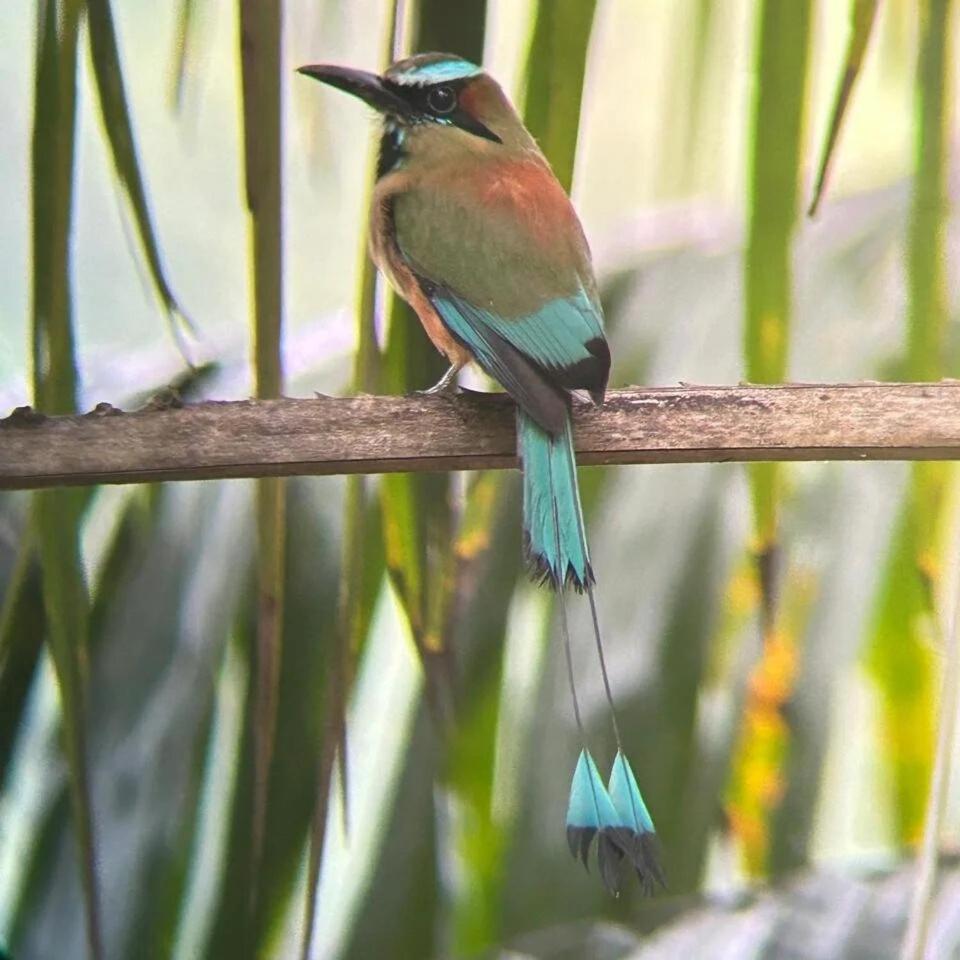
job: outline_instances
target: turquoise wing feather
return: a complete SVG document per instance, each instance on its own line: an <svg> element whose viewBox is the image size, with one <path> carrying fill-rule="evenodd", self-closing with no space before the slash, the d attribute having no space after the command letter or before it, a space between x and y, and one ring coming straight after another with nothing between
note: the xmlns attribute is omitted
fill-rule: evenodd
<svg viewBox="0 0 960 960"><path fill-rule="evenodd" d="M457 338L469 344L471 340L486 341L489 349L497 344L497 338L509 344L544 372L548 379L567 389L584 388L598 393L601 400L609 362L609 351L604 337L601 317L587 291L581 287L575 295L551 299L533 312L518 317L503 317L491 309L478 307L449 289L436 292L431 301L444 323Z"/></svg>
<svg viewBox="0 0 960 960"><path fill-rule="evenodd" d="M557 417L546 420L524 401L534 378L561 390L587 389L598 403L603 397L610 361L587 243L569 201L545 164L525 160L514 165L469 173L436 189L413 188L394 198L391 213L397 248L448 330L471 350L483 368L502 383L541 425L554 434L563 424Z"/></svg>
<svg viewBox="0 0 960 960"><path fill-rule="evenodd" d="M600 348L597 341L603 341L604 337L600 315L582 287L575 295L547 301L538 311L516 318L505 319L490 311L481 311L479 320L490 326L506 340L541 366L552 371L562 371L578 363L589 362Z"/></svg>
<svg viewBox="0 0 960 960"><path fill-rule="evenodd" d="M566 418L565 390L587 389L597 403L602 400L609 363L609 351L603 335L600 318L585 289L571 297L552 300L535 312L516 318L505 318L488 309L477 306L446 287L418 276L424 292L450 333L469 349L485 372L494 377L543 428L554 436L563 431Z"/></svg>
<svg viewBox="0 0 960 960"><path fill-rule="evenodd" d="M558 435L563 432L568 416L568 402L560 386L552 382L545 373L520 350L501 336L493 326L482 321L482 312L462 299L430 282L418 277L421 287L447 328L456 339L466 346L484 371L501 383L522 408L551 435Z"/></svg>

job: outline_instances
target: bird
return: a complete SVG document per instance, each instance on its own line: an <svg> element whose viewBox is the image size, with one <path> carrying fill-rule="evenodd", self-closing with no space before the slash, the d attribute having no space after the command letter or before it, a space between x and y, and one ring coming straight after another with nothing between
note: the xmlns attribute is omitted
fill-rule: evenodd
<svg viewBox="0 0 960 960"><path fill-rule="evenodd" d="M451 366L427 394L455 391L458 372L472 360L507 391L516 403L518 450L523 476L522 513L524 548L532 576L556 590L574 714L582 746L574 768L567 810L566 835L570 853L587 867L595 837L599 875L610 893L619 894L623 862L634 868L644 893L665 885L656 831L623 748L603 652L590 558L578 486L571 414L574 395L586 395L595 406L604 401L611 360L589 248L577 214L546 159L498 83L480 67L452 53L422 53L396 61L382 74L337 65L315 64L299 67L300 73L360 98L383 118L370 215L369 245L372 259L401 297L411 305L431 341ZM605 783L587 743L576 690L564 593L567 587L588 596L596 645L617 748L609 780Z"/></svg>

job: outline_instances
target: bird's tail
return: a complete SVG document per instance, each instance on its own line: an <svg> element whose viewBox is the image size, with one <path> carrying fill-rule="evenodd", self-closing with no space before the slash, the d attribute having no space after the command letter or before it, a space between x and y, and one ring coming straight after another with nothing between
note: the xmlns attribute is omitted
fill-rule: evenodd
<svg viewBox="0 0 960 960"><path fill-rule="evenodd" d="M578 487L570 417L566 418L563 432L553 437L518 407L518 429L519 451L523 466L523 520L525 551L533 573L541 582L548 582L558 591L569 582L580 592L594 581L585 535Z"/></svg>
<svg viewBox="0 0 960 960"><path fill-rule="evenodd" d="M553 436L518 408L519 451L523 466L523 523L526 554L536 577L557 591L569 682L575 716L583 747L573 776L567 814L567 840L572 854L581 858L585 866L593 837L598 837L598 862L603 883L615 894L619 889L618 866L624 856L635 869L644 890L650 893L655 882L664 884L653 823L641 796L631 767L623 751L607 672L593 587L594 583L580 501L570 416L566 418L563 432ZM586 742L575 685L564 592L567 583L588 594L598 656L617 747L617 752L608 786L604 785Z"/></svg>

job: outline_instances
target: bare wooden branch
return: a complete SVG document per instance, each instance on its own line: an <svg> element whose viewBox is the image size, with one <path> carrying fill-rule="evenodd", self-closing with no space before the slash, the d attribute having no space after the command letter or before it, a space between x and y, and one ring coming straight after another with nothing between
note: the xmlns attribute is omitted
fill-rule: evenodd
<svg viewBox="0 0 960 960"><path fill-rule="evenodd" d="M501 468L516 465L513 406L505 396L467 393L454 397L420 396L293 399L176 405L123 413L104 403L84 416L47 418L23 407L0 422L0 489L237 477ZM960 381L934 383L638 388L611 391L602 409L577 404L575 415L578 460L582 464L660 463L775 460L907 460L960 458Z"/></svg>

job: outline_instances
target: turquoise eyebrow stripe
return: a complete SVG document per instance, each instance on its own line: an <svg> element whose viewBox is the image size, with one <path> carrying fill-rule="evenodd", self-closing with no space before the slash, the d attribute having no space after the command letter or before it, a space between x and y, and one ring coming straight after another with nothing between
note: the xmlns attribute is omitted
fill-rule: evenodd
<svg viewBox="0 0 960 960"><path fill-rule="evenodd" d="M428 64L420 65L394 78L402 83L411 82L419 83L424 82L432 83L460 79L478 75L482 72L481 68L464 60L450 60Z"/></svg>

